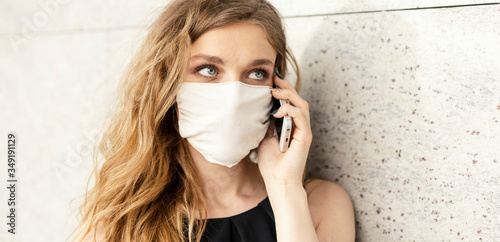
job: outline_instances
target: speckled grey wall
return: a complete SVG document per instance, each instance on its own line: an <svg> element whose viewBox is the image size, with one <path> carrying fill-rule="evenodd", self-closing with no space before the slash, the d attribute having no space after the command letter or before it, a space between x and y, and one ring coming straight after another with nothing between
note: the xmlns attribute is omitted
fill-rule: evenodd
<svg viewBox="0 0 500 242"><path fill-rule="evenodd" d="M338 182L350 193L356 209L357 237L359 241L402 241L480 240L491 241L500 240L500 68L500 5L470 7L350 14L321 17L312 20L300 17L286 19L292 42L306 35L307 40L293 47L299 52L304 84L302 94L310 103L314 140L309 158L311 175Z"/></svg>
<svg viewBox="0 0 500 242"><path fill-rule="evenodd" d="M356 209L358 241L470 241L475 240L494 241L500 239L500 180L500 60L500 5L481 0L329 1L317 0L303 1L271 0L285 17L289 42L301 66L304 83L302 94L310 103L314 141L310 155L310 174L340 183L350 193ZM0 241L64 241L76 225L76 218L70 213L79 200L70 205L69 200L83 192L91 169L89 146L93 145L100 125L114 95L116 82L124 65L141 39L140 33L168 1L164 1L28 0L29 1L0 1L0 134L15 131L18 136L18 234L14 237L0 229ZM0 214L6 214L7 193L2 191L0 199ZM6 181L6 173L1 170L0 181ZM0 157L6 157L5 149L0 149ZM446 7L469 4L482 6Z"/></svg>

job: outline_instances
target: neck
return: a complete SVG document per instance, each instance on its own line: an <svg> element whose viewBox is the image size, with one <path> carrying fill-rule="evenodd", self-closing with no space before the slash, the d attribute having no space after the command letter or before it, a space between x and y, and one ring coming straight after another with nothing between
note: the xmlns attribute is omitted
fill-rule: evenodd
<svg viewBox="0 0 500 242"><path fill-rule="evenodd" d="M186 142L190 153L202 181L204 194L207 202L221 202L230 201L239 197L253 196L265 189L264 183L257 166L247 158L245 158L235 165L230 168L219 164L212 163L206 160L205 157L190 144Z"/></svg>

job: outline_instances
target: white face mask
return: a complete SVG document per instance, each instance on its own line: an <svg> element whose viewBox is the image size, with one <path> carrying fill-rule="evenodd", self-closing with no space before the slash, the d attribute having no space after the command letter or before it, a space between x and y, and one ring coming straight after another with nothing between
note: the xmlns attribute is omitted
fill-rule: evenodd
<svg viewBox="0 0 500 242"><path fill-rule="evenodd" d="M197 83L189 82L183 83L177 95L177 105L179 112L179 120L178 120L180 135L184 138L210 162L230 167L234 166L246 156L253 149L257 147L265 135L269 124L270 112L272 105L272 97L269 86L259 86L246 84L238 81L232 81L224 83Z"/></svg>

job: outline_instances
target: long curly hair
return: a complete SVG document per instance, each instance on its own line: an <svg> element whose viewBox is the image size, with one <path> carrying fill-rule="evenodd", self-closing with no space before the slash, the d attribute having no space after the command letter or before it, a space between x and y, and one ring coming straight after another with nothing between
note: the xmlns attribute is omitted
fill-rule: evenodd
<svg viewBox="0 0 500 242"><path fill-rule="evenodd" d="M80 241L89 239L96 240L96 230L107 241L125 242L130 241L199 241L205 227L207 212L205 198L199 176L186 145L178 131L178 121L175 103L177 93L186 75L191 44L204 33L211 29L242 21L252 23L263 28L270 43L277 52L276 65L280 73L287 73L287 62L291 63L297 75L296 89L300 89L300 77L296 60L288 47L280 14L267 0L177 0L170 2L149 28L145 39L123 75L116 106L94 151L94 167L91 177L95 175L95 185L89 190L90 178L87 187L83 203L79 208L80 224L71 235L78 231L75 240Z"/></svg>

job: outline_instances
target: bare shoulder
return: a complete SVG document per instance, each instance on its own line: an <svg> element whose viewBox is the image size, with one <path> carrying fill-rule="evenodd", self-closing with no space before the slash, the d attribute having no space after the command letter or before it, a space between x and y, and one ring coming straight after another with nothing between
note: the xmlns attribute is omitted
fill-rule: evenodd
<svg viewBox="0 0 500 242"><path fill-rule="evenodd" d="M310 212L317 233L320 241L354 241L355 237L355 226L353 206L349 195L339 184L325 180L313 178L306 181L305 184L305 189L307 194Z"/></svg>

